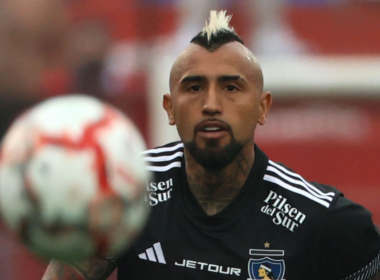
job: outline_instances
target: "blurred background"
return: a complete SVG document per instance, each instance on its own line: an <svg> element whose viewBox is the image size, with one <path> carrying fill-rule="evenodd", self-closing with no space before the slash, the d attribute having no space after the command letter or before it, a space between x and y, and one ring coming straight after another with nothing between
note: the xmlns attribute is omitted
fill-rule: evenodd
<svg viewBox="0 0 380 280"><path fill-rule="evenodd" d="M256 141L272 160L282 162L309 180L336 186L349 198L367 207L373 214L374 222L380 226L380 35L380 1L360 0L248 0L244 1L220 0L68 0L64 1L32 0L2 0L0 4L0 140L14 118L32 105L48 97L74 93L84 93L98 97L120 108L136 123L151 148L179 138L174 127L169 126L161 104L163 95L169 91L168 82L170 68L176 57L203 26L210 9L226 9L233 17L231 23L250 49L256 54L263 68L266 90L272 91L274 102L266 126L258 128ZM32 256L0 226L0 279L41 279L47 263Z"/></svg>

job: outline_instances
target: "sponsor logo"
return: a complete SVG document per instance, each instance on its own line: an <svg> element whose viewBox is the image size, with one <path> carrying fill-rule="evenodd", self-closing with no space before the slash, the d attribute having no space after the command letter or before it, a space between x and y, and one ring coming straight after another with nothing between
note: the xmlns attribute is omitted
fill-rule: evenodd
<svg viewBox="0 0 380 280"><path fill-rule="evenodd" d="M162 264L166 264L166 262L162 249L160 242L153 244L153 247L148 248L145 252L138 255L140 259L147 260L153 262L157 262Z"/></svg>
<svg viewBox="0 0 380 280"><path fill-rule="evenodd" d="M171 197L171 192L174 190L172 189L173 183L173 179L171 178L166 181L154 182L147 182L146 187L147 193L145 196L145 201L148 201L151 206L155 206L159 203L164 202L170 199Z"/></svg>
<svg viewBox="0 0 380 280"><path fill-rule="evenodd" d="M282 196L271 190L268 195L264 201L268 205L264 205L261 209L261 213L262 212L274 218L272 220L275 225L280 225L286 228L292 232L302 224L306 218L306 215L288 203L286 203L287 199Z"/></svg>
<svg viewBox="0 0 380 280"><path fill-rule="evenodd" d="M241 272L241 268L237 268L208 263L191 260L188 260L184 259L180 262L175 262L175 266L180 266L192 269L197 269L207 271L213 273L217 273L229 275L240 276Z"/></svg>
<svg viewBox="0 0 380 280"><path fill-rule="evenodd" d="M279 257L284 256L284 250L267 250L251 249L249 254L257 257L255 258L251 258L248 263L248 272L250 277L249 280L264 279L271 279L284 280L285 268L285 263L283 259L275 259L270 257Z"/></svg>

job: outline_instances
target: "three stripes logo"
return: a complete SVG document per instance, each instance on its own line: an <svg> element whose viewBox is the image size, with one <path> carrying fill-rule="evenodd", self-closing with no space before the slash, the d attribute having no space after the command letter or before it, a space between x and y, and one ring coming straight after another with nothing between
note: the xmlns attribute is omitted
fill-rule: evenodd
<svg viewBox="0 0 380 280"><path fill-rule="evenodd" d="M157 262L162 264L166 264L166 262L162 249L160 242L156 242L158 243L153 244L153 247L147 248L145 252L138 255L140 259L152 261L150 262Z"/></svg>
<svg viewBox="0 0 380 280"><path fill-rule="evenodd" d="M292 192L305 197L329 209L330 204L335 196L335 192L324 192L315 186L311 184L299 175L274 162L269 160L269 163L266 172L264 176L264 180L272 183L290 192ZM304 222L307 217L304 213L289 203L287 198L280 194L270 189L269 193L264 201L266 204L261 208L261 212L271 217L274 224L282 226L293 232Z"/></svg>
<svg viewBox="0 0 380 280"><path fill-rule="evenodd" d="M298 174L293 172L274 162L270 160L263 180L271 182L282 188L305 197L327 208L329 208L332 201L335 195L335 192L324 192L311 184Z"/></svg>

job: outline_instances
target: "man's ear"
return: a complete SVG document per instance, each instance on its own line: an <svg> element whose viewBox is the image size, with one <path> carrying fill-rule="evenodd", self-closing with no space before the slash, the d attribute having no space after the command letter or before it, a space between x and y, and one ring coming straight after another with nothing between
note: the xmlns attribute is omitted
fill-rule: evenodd
<svg viewBox="0 0 380 280"><path fill-rule="evenodd" d="M264 125L266 121L266 117L268 113L272 103L272 99L271 94L270 92L264 92L261 94L260 103L260 116L258 122L260 125Z"/></svg>
<svg viewBox="0 0 380 280"><path fill-rule="evenodd" d="M163 97L163 107L165 110L168 116L169 124L171 125L175 125L174 117L173 115L172 98L170 94L165 94Z"/></svg>

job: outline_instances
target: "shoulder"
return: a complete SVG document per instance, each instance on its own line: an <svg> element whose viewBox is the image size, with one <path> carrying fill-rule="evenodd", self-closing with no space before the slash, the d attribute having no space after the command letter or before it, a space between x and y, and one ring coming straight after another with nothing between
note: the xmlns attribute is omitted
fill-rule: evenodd
<svg viewBox="0 0 380 280"><path fill-rule="evenodd" d="M334 279L354 279L366 279L380 269L380 236L377 227L373 224L371 213L364 207L344 197L343 193L336 188L326 185L308 181L299 174L284 165L269 160L263 179L267 183L265 200L268 204L275 205L285 211L288 204L305 214L306 220L304 224L308 223L310 231L317 232L319 248L322 257L317 261L325 279L333 275Z"/></svg>
<svg viewBox="0 0 380 280"><path fill-rule="evenodd" d="M373 223L371 213L364 207L344 197L343 193L336 188L326 185L308 181L300 175L282 164L276 163L269 159L263 180L268 183L268 188L267 201L281 205L282 201L290 204L303 212L307 218L310 229L319 233L319 248L322 256L319 261L321 270L325 274L324 276L327 280L329 276L334 275L334 279L351 279L349 275L359 275L363 277L366 275L370 275L380 268L380 236L376 227Z"/></svg>
<svg viewBox="0 0 380 280"><path fill-rule="evenodd" d="M372 220L372 214L364 207L342 196L341 195L328 210L327 214L323 220L323 230L321 231L320 246L324 256L321 260L321 266L326 266L330 264L335 264L332 270L337 279L367 279L376 272L380 270L380 236L378 228L374 224Z"/></svg>
<svg viewBox="0 0 380 280"><path fill-rule="evenodd" d="M146 169L150 171L159 172L165 172L171 169L175 168L179 168L182 166L183 150L183 143L178 141L176 142L172 142L165 145L153 148L143 152L142 155L144 160L146 164Z"/></svg>
<svg viewBox="0 0 380 280"><path fill-rule="evenodd" d="M360 218L360 221L364 223L372 223L371 214L366 208L346 198L342 192L336 188L328 185L308 181L299 174L282 164L268 160L268 164L264 175L263 180L269 184L269 190L280 193L284 197L298 205L307 205L307 208L315 210L319 215L323 213L326 216L322 217L328 222L333 223L336 225L353 222Z"/></svg>

